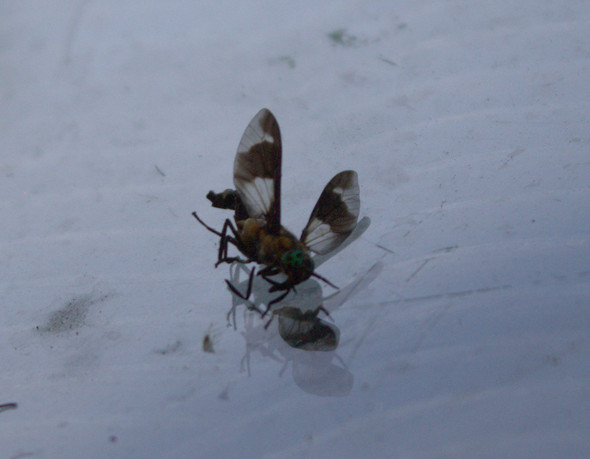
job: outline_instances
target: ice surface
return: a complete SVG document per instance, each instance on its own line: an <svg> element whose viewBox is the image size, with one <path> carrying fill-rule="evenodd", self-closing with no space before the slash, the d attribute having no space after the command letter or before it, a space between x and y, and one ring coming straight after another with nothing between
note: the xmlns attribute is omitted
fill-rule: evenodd
<svg viewBox="0 0 590 459"><path fill-rule="evenodd" d="M0 363L0 405L18 403L17 409L0 409L1 457L20 457L588 457L590 453L590 79L590 3L581 1L464 2L460 1L197 2L56 0L43 2L3 2L0 6ZM228 213L210 207L206 192L230 187L235 150L247 122L261 107L270 107L281 125L283 145L283 225L299 235L325 183L340 170L355 169L359 175L364 230L347 248L323 261L317 272L342 288L339 292L312 280L286 301L308 310L323 301L341 335L336 352L311 352L290 348L278 335L276 321L269 327L242 304L234 302L223 281L233 275L240 284L248 274L222 265L214 270L217 240L190 216L194 209L211 225L219 227ZM264 283L255 284L255 300L267 301ZM206 335L215 353L203 351Z"/></svg>

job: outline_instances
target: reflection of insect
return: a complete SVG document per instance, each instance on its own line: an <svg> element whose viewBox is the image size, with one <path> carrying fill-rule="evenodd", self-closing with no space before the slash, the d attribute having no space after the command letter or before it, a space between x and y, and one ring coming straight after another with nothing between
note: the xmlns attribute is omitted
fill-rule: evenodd
<svg viewBox="0 0 590 459"><path fill-rule="evenodd" d="M298 284L314 276L333 286L330 282L314 272L314 264L309 251L321 254L328 253L340 245L351 233L356 226L360 205L357 175L355 171L343 171L336 175L325 187L299 239L281 225L281 138L278 124L272 113L264 108L256 114L247 127L240 141L234 163L234 183L236 191L230 190L217 194L211 192L207 195L215 207L234 209L235 225L227 218L220 232L206 225L194 211L193 216L207 229L220 237L217 265L223 262L255 262L266 266L257 273L272 285L269 291L286 291L269 303L268 307L282 299ZM245 300L251 295L252 275L246 295L241 294L230 282L226 281L234 293ZM246 258L228 255L229 244L234 245ZM286 275L286 280L279 282L268 277L279 274Z"/></svg>
<svg viewBox="0 0 590 459"><path fill-rule="evenodd" d="M321 310L327 314L329 313L321 306L315 309L303 312L298 308L290 306L285 306L273 311L273 314L278 315L279 326L278 324L279 333L283 340L292 347L305 350L326 351L331 351L337 348L339 338L339 331L335 326L319 319L318 315ZM265 328L270 324L269 320Z"/></svg>

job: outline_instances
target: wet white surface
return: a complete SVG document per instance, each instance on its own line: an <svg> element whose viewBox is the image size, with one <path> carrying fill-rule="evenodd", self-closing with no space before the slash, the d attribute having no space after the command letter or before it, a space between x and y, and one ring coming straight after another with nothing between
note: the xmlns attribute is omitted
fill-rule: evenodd
<svg viewBox="0 0 590 459"><path fill-rule="evenodd" d="M343 2L220 2L200 6L189 2L52 1L48 2L4 2L0 8L0 138L0 295L0 404L18 402L18 409L0 411L1 457L583 457L590 454L590 309L590 141L589 126L590 6L587 2L502 1L487 5L459 1ZM205 193L230 187L234 155L244 127L261 106L271 108L281 125L283 142L283 222L298 235L326 182L338 171L352 168L360 174L362 230L350 245L321 264L317 272L343 288L339 292L311 281L285 302L310 309L323 301L341 335L335 352L308 352L291 348L279 337L276 320L270 327L240 304L228 318L233 302L223 280L236 272L223 265L214 270L217 240L190 216L195 209L209 224L220 227L227 213L210 207ZM265 284L255 284L255 300L266 301ZM204 336L211 336L214 353L203 352Z"/></svg>

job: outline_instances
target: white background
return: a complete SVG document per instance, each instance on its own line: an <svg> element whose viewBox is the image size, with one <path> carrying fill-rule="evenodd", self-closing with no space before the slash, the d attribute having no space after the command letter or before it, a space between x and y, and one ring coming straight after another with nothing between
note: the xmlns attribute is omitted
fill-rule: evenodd
<svg viewBox="0 0 590 459"><path fill-rule="evenodd" d="M243 2L88 1L1 2L0 12L0 403L17 402L19 408L0 412L0 455L4 457L588 457L590 453L590 110L590 4L585 1L247 1ZM340 170L358 171L364 229L350 245L318 267L318 272L343 288L325 304L341 334L336 352L307 352L291 348L278 337L276 321L268 328L240 303L228 323L232 300L223 280L231 275L227 265L214 269L217 239L190 217L193 210L217 228L229 213L211 208L205 194L232 186L233 155L247 122L261 107L269 107L279 120L283 139L283 224L298 235L326 182ZM323 283L309 282L293 300L316 305L335 291ZM212 336L215 353L203 352L204 335ZM255 285L264 300L262 282Z"/></svg>

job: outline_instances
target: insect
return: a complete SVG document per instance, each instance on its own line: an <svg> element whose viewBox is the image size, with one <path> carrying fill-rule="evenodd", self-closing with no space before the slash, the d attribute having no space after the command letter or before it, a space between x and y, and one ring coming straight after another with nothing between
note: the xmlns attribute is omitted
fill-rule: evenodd
<svg viewBox="0 0 590 459"><path fill-rule="evenodd" d="M269 292L284 291L281 295L270 301L264 314L269 310L271 305L283 299L298 284L313 276L337 288L326 279L314 272L314 262L310 253L325 254L337 248L352 232L356 226L360 207L358 179L355 171L343 171L333 177L323 190L299 239L281 225L281 170L282 154L281 137L278 122L268 109L262 109L251 120L241 138L234 163L233 179L236 191L229 189L217 194L211 191L207 196L215 207L234 210L234 221L226 219L220 232L209 226L199 218L196 212L192 214L206 229L220 237L217 266L221 263L239 262L244 263L255 262L265 267L257 273L271 284ZM240 292L226 279L227 284L234 293L245 300L251 295L254 267L250 275L247 291L245 295ZM229 245L234 245L245 258L228 255ZM281 273L287 278L281 282L270 278Z"/></svg>

